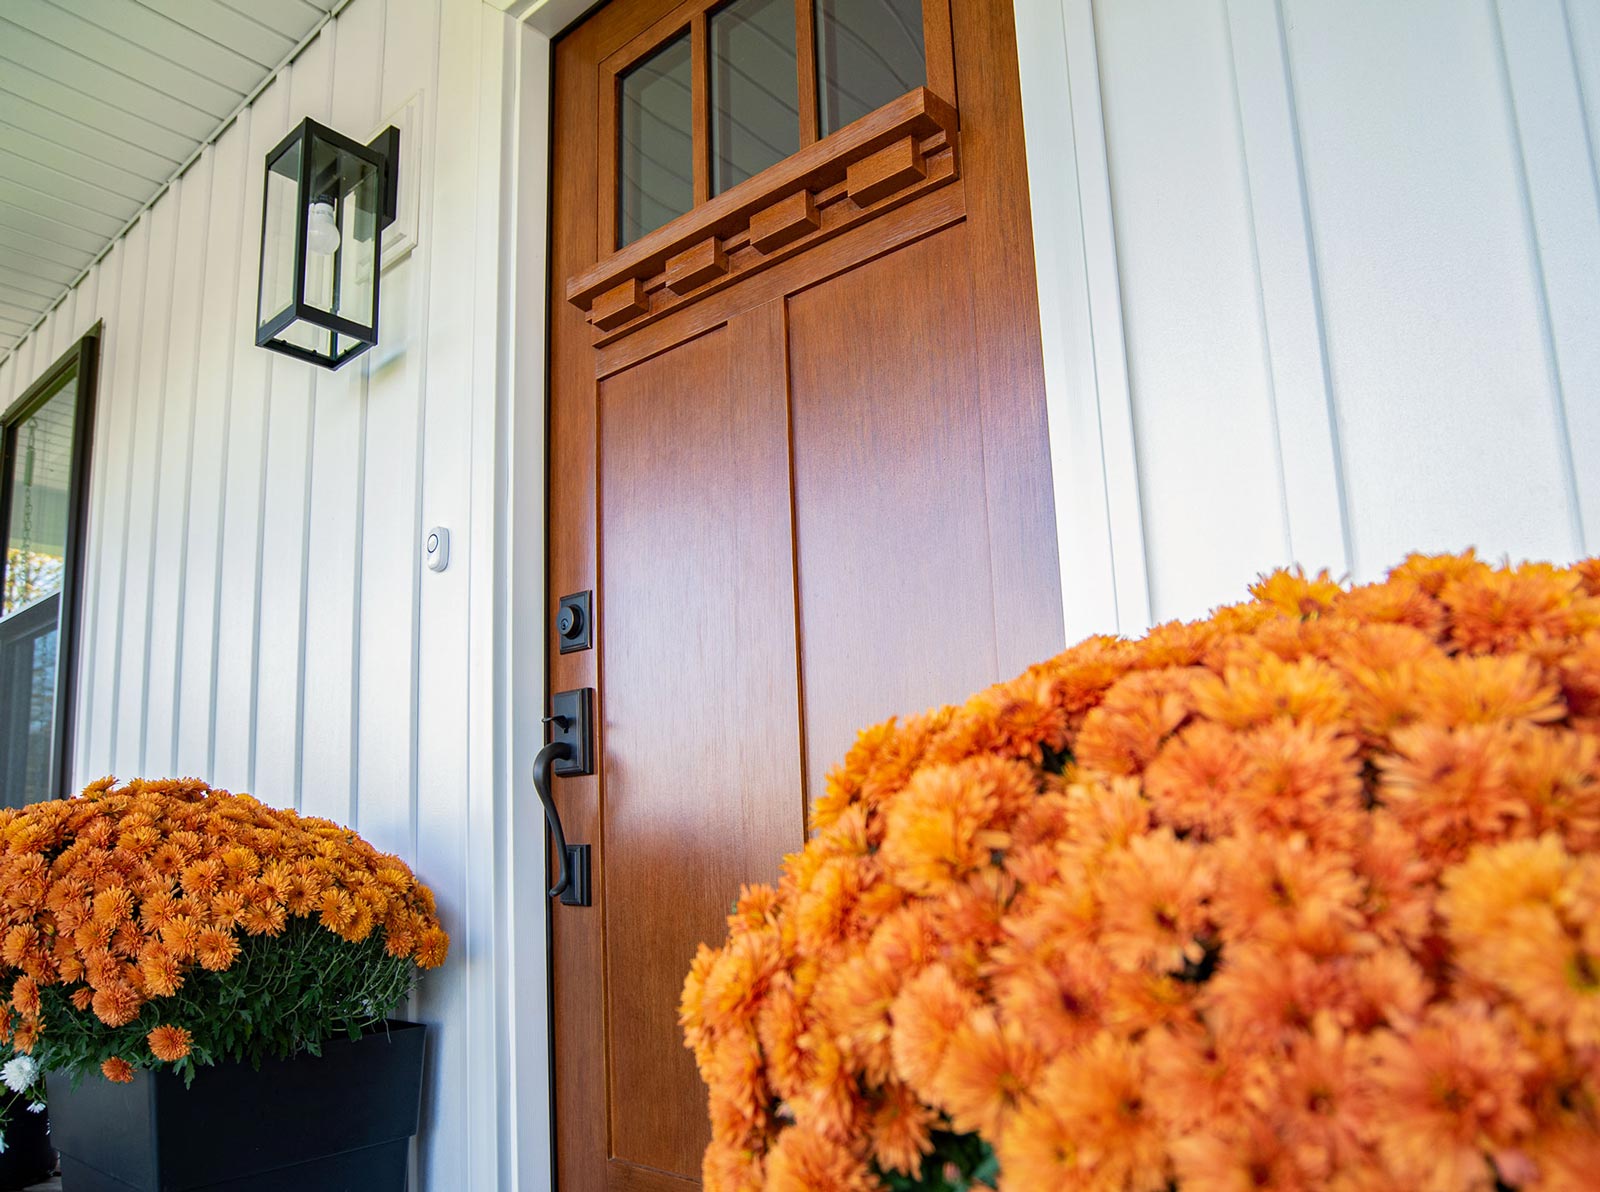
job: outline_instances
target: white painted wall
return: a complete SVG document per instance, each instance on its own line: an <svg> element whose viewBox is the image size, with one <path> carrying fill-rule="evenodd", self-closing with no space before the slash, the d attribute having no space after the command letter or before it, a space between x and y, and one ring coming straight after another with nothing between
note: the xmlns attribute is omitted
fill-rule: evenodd
<svg viewBox="0 0 1600 1192"><path fill-rule="evenodd" d="M0 369L0 409L97 320L104 320L79 663L76 777L190 775L343 822L409 861L433 888L454 943L449 964L425 980L412 1012L433 1025L416 1185L450 1190L545 1186L549 1172L547 1120L547 1017L543 899L536 879L523 898L512 854L539 869L543 822L524 789L525 761L537 747L542 686L544 209L547 184L548 40L479 0L353 0L112 249ZM383 275L380 346L334 374L253 347L264 153L307 114L363 140L415 95L419 122L401 131L402 176L417 183L417 246ZM439 575L420 566L420 536L433 524L452 530L451 567Z"/></svg>
<svg viewBox="0 0 1600 1192"><path fill-rule="evenodd" d="M1372 579L1412 548L1565 560L1600 549L1600 182L1600 4L1580 0L1016 0L1069 640L1097 630L1131 632L1238 597L1255 573L1289 561Z"/></svg>

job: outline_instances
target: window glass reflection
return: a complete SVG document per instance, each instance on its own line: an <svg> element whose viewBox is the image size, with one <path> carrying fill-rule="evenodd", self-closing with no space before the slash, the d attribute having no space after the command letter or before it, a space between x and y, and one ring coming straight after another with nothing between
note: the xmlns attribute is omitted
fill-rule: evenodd
<svg viewBox="0 0 1600 1192"><path fill-rule="evenodd" d="M921 0L816 0L816 31L820 135L826 136L925 82L926 74Z"/></svg>
<svg viewBox="0 0 1600 1192"><path fill-rule="evenodd" d="M13 429L15 459L11 484L6 542L4 590L0 600L0 617L8 616L42 598L61 591L69 516L69 494L77 375L69 373L58 390L43 406Z"/></svg>
<svg viewBox="0 0 1600 1192"><path fill-rule="evenodd" d="M737 0L712 14L708 28L711 69L710 94L712 117L712 192L718 194L796 152L799 147L795 14L793 0Z"/></svg>
<svg viewBox="0 0 1600 1192"><path fill-rule="evenodd" d="M622 247L690 210L694 203L691 45L687 32L621 76L619 97L618 246Z"/></svg>

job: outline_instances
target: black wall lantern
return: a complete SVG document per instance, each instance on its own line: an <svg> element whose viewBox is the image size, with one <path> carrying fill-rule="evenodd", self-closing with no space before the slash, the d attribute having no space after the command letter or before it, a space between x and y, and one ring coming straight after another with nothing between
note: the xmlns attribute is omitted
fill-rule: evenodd
<svg viewBox="0 0 1600 1192"><path fill-rule="evenodd" d="M256 345L335 369L374 345L378 334L380 233L395 219L399 132L391 126L366 146L308 118L267 155Z"/></svg>

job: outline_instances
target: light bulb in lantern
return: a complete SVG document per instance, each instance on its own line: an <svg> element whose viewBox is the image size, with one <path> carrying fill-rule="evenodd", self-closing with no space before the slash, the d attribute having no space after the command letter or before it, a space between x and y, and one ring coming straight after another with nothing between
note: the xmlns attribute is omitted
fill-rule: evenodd
<svg viewBox="0 0 1600 1192"><path fill-rule="evenodd" d="M340 247L340 235L334 219L334 206L330 200L319 199L310 204L307 233L307 246L310 251L324 255L332 255Z"/></svg>

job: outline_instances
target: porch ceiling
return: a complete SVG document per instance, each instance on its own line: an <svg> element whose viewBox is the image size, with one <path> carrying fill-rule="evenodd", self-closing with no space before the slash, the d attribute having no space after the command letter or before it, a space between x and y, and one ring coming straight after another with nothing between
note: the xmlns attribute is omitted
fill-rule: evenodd
<svg viewBox="0 0 1600 1192"><path fill-rule="evenodd" d="M346 0L5 0L0 6L0 361L7 355L135 218L230 120L247 101Z"/></svg>

